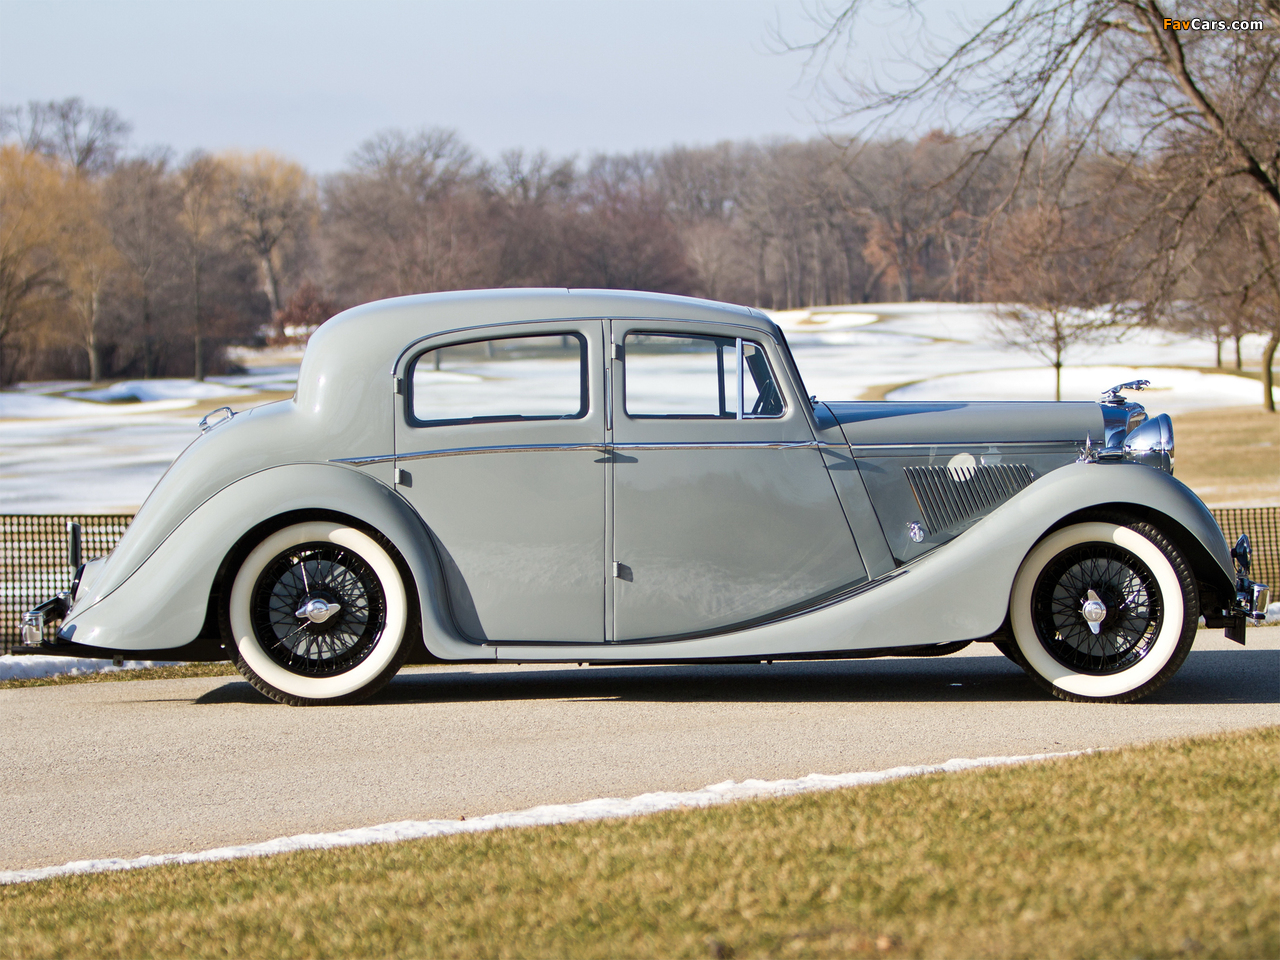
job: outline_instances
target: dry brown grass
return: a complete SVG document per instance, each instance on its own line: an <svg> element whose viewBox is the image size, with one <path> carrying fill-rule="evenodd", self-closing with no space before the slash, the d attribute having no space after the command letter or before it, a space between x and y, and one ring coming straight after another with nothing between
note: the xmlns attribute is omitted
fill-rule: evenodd
<svg viewBox="0 0 1280 960"><path fill-rule="evenodd" d="M1159 744L1014 768L925 777L865 788L600 823L537 828L202 865L66 878L0 888L0 957L350 957L1275 957L1280 947L1280 728Z"/></svg>
<svg viewBox="0 0 1280 960"><path fill-rule="evenodd" d="M1176 455L1175 475L1190 487L1211 507L1226 506L1280 505L1280 414L1266 412L1259 406L1224 408L1184 413L1173 417Z"/></svg>
<svg viewBox="0 0 1280 960"><path fill-rule="evenodd" d="M136 669L110 672L101 672L79 675L62 675L32 679L14 679L0 682L0 689L27 687L54 686L84 683L205 677L234 676L239 674L230 662L190 663L171 666Z"/></svg>

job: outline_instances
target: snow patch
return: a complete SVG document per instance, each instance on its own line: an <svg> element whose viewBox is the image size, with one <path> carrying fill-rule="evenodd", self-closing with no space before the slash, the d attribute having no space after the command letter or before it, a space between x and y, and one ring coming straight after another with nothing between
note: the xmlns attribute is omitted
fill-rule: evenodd
<svg viewBox="0 0 1280 960"><path fill-rule="evenodd" d="M177 410L193 406L198 400L187 398L174 398L129 404L102 404L42 395L4 391L0 391L0 419L71 419L112 417Z"/></svg>
<svg viewBox="0 0 1280 960"><path fill-rule="evenodd" d="M179 662L127 660L119 668L107 659L87 659L36 655L24 656L0 655L0 682L21 679L39 679L62 675L75 676L154 667L175 666Z"/></svg>
<svg viewBox="0 0 1280 960"><path fill-rule="evenodd" d="M193 401L243 395L254 392L241 387L210 381L203 382L185 379L150 379L121 381L104 388L71 392L67 396L85 400L116 403L125 402L143 402L182 399Z"/></svg>
<svg viewBox="0 0 1280 960"><path fill-rule="evenodd" d="M709 807L743 799L781 796L862 786L935 773L951 773L980 768L1005 766L1092 753L1087 751L951 760L940 764L894 767L888 770L834 775L812 774L799 779L726 781L693 791L649 793L627 799L603 798L568 804L540 806L521 811L493 814L470 820L403 821L324 834L304 834L256 843L201 851L147 856L131 859L116 858L76 861L62 865L0 872L0 884L31 882L60 876L128 870L161 865L202 863L278 854L307 849L324 849L394 842L512 828L542 826L628 817L679 809Z"/></svg>
<svg viewBox="0 0 1280 960"><path fill-rule="evenodd" d="M1102 391L1113 385L1137 379L1149 379L1152 384L1143 391L1127 391L1125 396L1143 404L1151 414L1227 406L1256 404L1260 401L1262 389L1259 381L1227 374L1207 373L1193 370L1135 366L1088 366L1062 368L1062 400L1097 401ZM892 401L1026 400L1049 401L1054 400L1054 371L1047 367L1004 370L997 374L989 372L939 376L893 390L885 398Z"/></svg>

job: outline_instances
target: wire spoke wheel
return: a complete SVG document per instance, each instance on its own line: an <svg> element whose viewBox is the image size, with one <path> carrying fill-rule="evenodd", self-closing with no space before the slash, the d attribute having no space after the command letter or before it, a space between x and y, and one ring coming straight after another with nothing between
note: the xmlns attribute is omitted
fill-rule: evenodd
<svg viewBox="0 0 1280 960"><path fill-rule="evenodd" d="M252 625L265 653L281 667L303 675L328 676L345 672L360 664L372 650L385 624L385 597L378 579L365 561L348 548L323 543L308 543L286 550L270 561L259 577L251 601ZM338 612L318 623L297 613L308 601L316 599L338 605Z"/></svg>
<svg viewBox="0 0 1280 960"><path fill-rule="evenodd" d="M268 697L293 705L353 702L368 696L389 682L407 657L406 633L409 621L409 601L393 544L379 535L336 522L315 520L296 523L265 536L244 558L232 582L226 606L226 629L234 645L234 663L247 680Z"/></svg>
<svg viewBox="0 0 1280 960"><path fill-rule="evenodd" d="M1043 570L1036 584L1032 601L1034 626L1047 651L1063 665L1086 674L1103 675L1127 670L1149 653L1159 632L1164 613L1159 587L1151 570L1131 552L1113 544L1084 544L1064 551ZM1091 589L1106 607L1106 614L1095 633L1081 611Z"/></svg>
<svg viewBox="0 0 1280 960"><path fill-rule="evenodd" d="M1007 652L1040 685L1062 700L1128 702L1153 692L1170 679L1184 661L1194 640L1199 611L1197 586L1189 564L1177 546L1152 524L1138 521L1117 522L1094 520L1072 524L1047 534L1027 553L1015 578L1010 599L1009 617L1016 645Z"/></svg>

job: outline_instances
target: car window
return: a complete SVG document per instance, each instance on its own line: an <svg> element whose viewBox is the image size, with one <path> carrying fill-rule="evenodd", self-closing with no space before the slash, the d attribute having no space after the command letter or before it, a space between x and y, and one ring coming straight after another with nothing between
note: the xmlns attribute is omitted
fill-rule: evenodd
<svg viewBox="0 0 1280 960"><path fill-rule="evenodd" d="M780 416L785 408L763 348L757 343L736 338L645 333L628 333L624 341L624 409L630 417L707 418L727 419Z"/></svg>
<svg viewBox="0 0 1280 960"><path fill-rule="evenodd" d="M588 405L588 386L585 338L576 332L562 335L494 338L449 345L424 352L414 360L411 369L409 407L411 422L421 426L513 420L576 419L586 416Z"/></svg>

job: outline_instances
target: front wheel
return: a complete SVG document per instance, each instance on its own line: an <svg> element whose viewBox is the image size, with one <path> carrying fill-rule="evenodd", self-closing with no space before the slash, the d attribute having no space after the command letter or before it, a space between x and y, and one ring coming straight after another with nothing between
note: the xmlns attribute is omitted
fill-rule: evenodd
<svg viewBox="0 0 1280 960"><path fill-rule="evenodd" d="M1009 614L1023 666L1038 684L1064 700L1129 702L1153 692L1173 676L1188 655L1195 636L1199 614L1197 587L1184 556L1151 524L1095 521L1075 524L1053 532L1037 544L1026 557L1014 581Z"/></svg>
<svg viewBox="0 0 1280 960"><path fill-rule="evenodd" d="M243 676L266 696L291 705L352 702L367 697L386 684L404 662L407 652L408 600L401 575L385 541L353 527L330 521L312 521L294 524L269 535L247 555L236 574L229 596L227 616L234 644L234 663Z"/></svg>

